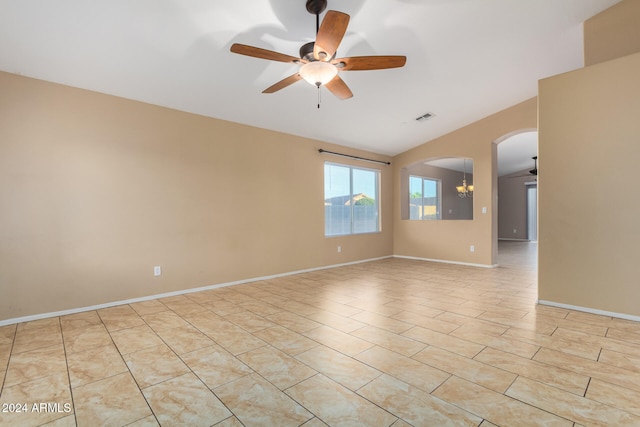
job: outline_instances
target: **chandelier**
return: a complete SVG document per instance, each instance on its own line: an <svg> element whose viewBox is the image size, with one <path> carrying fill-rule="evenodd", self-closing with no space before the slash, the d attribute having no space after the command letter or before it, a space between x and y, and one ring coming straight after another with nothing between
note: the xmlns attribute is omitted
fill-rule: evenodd
<svg viewBox="0 0 640 427"><path fill-rule="evenodd" d="M460 198L473 197L473 194L474 188L473 184L469 185L467 185L466 176L466 159L464 159L463 170L463 176L462 185L458 186L456 186L456 189Z"/></svg>

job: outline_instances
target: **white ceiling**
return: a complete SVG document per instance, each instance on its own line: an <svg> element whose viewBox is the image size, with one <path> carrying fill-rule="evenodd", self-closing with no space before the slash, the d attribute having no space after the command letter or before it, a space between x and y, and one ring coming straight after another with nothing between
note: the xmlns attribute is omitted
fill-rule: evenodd
<svg viewBox="0 0 640 427"><path fill-rule="evenodd" d="M532 157L537 156L538 136L538 131L527 131L511 136L501 142L497 145L498 167L498 176L502 176L518 172L534 169L535 163Z"/></svg>
<svg viewBox="0 0 640 427"><path fill-rule="evenodd" d="M407 65L401 69L341 72L342 77L354 93L354 98L341 102L323 88L321 109L317 109L317 90L303 80L270 96L260 91L297 70L295 65L241 56L228 52L232 43L248 44L296 56L300 46L315 37L315 17L306 11L305 0L240 1L236 0L0 0L0 70L129 98L194 113L390 155L395 155L536 95L538 80L583 66L582 22L620 0L328 0L329 8L351 15L348 31L338 51L338 56L407 55ZM421 123L414 119L429 111L436 116Z"/></svg>

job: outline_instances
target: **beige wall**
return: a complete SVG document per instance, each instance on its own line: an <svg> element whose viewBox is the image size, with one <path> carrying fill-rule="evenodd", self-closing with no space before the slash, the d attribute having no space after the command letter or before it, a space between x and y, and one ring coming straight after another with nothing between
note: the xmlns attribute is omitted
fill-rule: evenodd
<svg viewBox="0 0 640 427"><path fill-rule="evenodd" d="M640 155L640 122L638 115L640 108L640 57L639 53L543 80L539 86L540 121L539 128L539 293L540 300L636 316L640 315L640 295L638 253L640 199L634 189Z"/></svg>
<svg viewBox="0 0 640 427"><path fill-rule="evenodd" d="M394 157L393 167L394 251L395 255L483 265L495 265L497 261L497 185L496 146L494 142L506 134L523 129L537 128L537 100L533 98L448 134ZM402 200L401 193L401 173L402 169L427 159L442 157L463 157L472 158L474 163L474 219L470 221L413 221L401 219ZM470 252L470 245L475 245L475 252ZM487 207L487 214L482 213L482 207Z"/></svg>
<svg viewBox="0 0 640 427"><path fill-rule="evenodd" d="M0 320L88 306L180 290L384 256L392 255L391 166L382 166L382 233L346 237L324 238L323 161L344 162L339 158L318 154L319 147L389 161L383 156L356 151L289 135L253 128L0 72L0 264ZM154 265L162 266L162 277L152 277ZM379 167L365 162L343 161L368 167Z"/></svg>
<svg viewBox="0 0 640 427"><path fill-rule="evenodd" d="M587 66L635 53L640 52L640 0L624 0L584 22L584 39L585 65Z"/></svg>

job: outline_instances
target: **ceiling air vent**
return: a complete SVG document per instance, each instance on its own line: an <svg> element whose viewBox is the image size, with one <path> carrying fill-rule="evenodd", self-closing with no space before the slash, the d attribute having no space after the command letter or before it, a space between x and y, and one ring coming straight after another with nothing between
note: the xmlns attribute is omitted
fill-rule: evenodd
<svg viewBox="0 0 640 427"><path fill-rule="evenodd" d="M431 113L426 113L420 116L415 119L417 121L421 121L419 122L425 121L433 117L435 115Z"/></svg>

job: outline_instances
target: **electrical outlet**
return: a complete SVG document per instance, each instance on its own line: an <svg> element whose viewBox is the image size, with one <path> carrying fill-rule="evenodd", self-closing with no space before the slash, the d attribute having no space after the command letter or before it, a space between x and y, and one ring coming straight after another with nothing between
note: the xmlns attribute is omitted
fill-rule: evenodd
<svg viewBox="0 0 640 427"><path fill-rule="evenodd" d="M486 214L487 212L487 207L482 207L482 214Z"/></svg>
<svg viewBox="0 0 640 427"><path fill-rule="evenodd" d="M514 235L515 234L517 233L517 229L514 228L513 231Z"/></svg>
<svg viewBox="0 0 640 427"><path fill-rule="evenodd" d="M475 252L475 247L474 245L470 245L470 252Z"/></svg>
<svg viewBox="0 0 640 427"><path fill-rule="evenodd" d="M337 248L337 252L340 253L341 253L341 246L338 246Z"/></svg>
<svg viewBox="0 0 640 427"><path fill-rule="evenodd" d="M154 276L161 276L162 272L161 271L161 266L154 266L153 270L154 274Z"/></svg>

